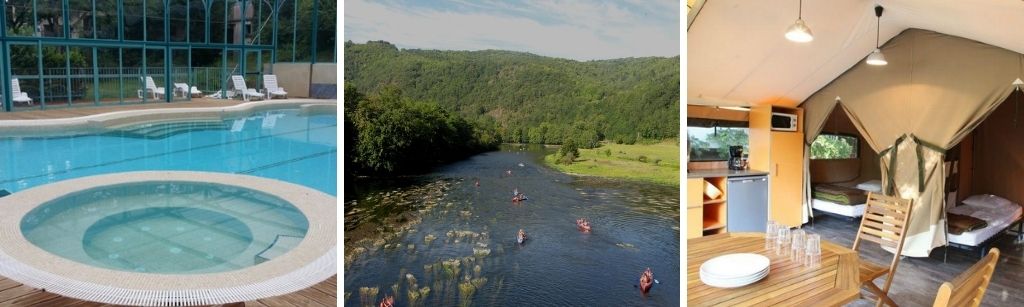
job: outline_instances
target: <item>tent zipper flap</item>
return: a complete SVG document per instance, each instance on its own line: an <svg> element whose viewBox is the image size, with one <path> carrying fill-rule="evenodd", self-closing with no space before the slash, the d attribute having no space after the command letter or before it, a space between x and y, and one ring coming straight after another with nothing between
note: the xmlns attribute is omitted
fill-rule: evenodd
<svg viewBox="0 0 1024 307"><path fill-rule="evenodd" d="M905 134L896 139L893 146L884 150L880 154L880 158L885 155L886 152L891 153L890 158L889 165L889 169L887 174L886 191L887 195L892 196L896 195L895 190L894 177L896 168L896 164L898 156L898 148L907 135Z"/></svg>
<svg viewBox="0 0 1024 307"><path fill-rule="evenodd" d="M924 192L925 184L925 166L923 154L923 148L926 147L936 152L945 155L945 149L931 143L923 141L915 136L916 135L910 134L912 140L917 144L916 149L918 169L918 180L919 184L918 188L919 192Z"/></svg>

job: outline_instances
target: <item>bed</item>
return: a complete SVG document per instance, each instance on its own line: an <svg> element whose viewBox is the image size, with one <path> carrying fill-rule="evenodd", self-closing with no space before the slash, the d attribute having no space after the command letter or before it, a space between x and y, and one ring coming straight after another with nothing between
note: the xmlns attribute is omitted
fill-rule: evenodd
<svg viewBox="0 0 1024 307"><path fill-rule="evenodd" d="M948 209L949 231L948 239L951 246L962 249L978 251L981 256L988 252L989 246L997 239L998 235L1016 226L1016 234L1020 240L1022 227L1021 218L1023 211L1020 205L998 196L989 194L971 196L964 200L961 205ZM953 221L959 219L955 215L971 217L984 221L984 225L975 229L970 229L957 234Z"/></svg>
<svg viewBox="0 0 1024 307"><path fill-rule="evenodd" d="M877 192L881 190L881 182L876 180L872 180L858 184L854 188L840 184L817 184L812 187L812 208L820 212L853 220L862 216L864 212L867 192Z"/></svg>

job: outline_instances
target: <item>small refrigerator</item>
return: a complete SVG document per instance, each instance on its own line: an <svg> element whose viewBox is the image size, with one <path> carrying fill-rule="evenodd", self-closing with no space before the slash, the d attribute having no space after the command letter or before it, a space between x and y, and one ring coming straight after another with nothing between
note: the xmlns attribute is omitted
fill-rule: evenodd
<svg viewBox="0 0 1024 307"><path fill-rule="evenodd" d="M729 177L727 183L727 221L726 226L728 232L765 232L768 219L768 181L767 176L763 175L759 176Z"/></svg>

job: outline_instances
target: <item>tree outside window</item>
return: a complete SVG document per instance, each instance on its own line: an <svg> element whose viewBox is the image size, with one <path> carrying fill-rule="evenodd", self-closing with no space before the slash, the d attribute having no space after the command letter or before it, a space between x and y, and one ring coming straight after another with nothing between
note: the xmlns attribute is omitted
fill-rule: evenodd
<svg viewBox="0 0 1024 307"><path fill-rule="evenodd" d="M859 145L858 137L852 135L836 134L820 134L811 145L811 159L855 159L858 157Z"/></svg>

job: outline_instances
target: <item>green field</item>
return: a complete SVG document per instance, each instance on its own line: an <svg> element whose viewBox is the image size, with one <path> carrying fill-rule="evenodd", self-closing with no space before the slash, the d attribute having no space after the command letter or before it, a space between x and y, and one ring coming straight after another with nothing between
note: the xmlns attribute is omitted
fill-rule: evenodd
<svg viewBox="0 0 1024 307"><path fill-rule="evenodd" d="M677 140L672 139L653 144L645 144L627 145L604 142L600 147L592 149L580 149L580 157L573 163L569 165L554 163L557 159L557 153L550 154L545 157L545 164L560 171L578 175L606 177L645 181L668 185L680 185L680 150Z"/></svg>

